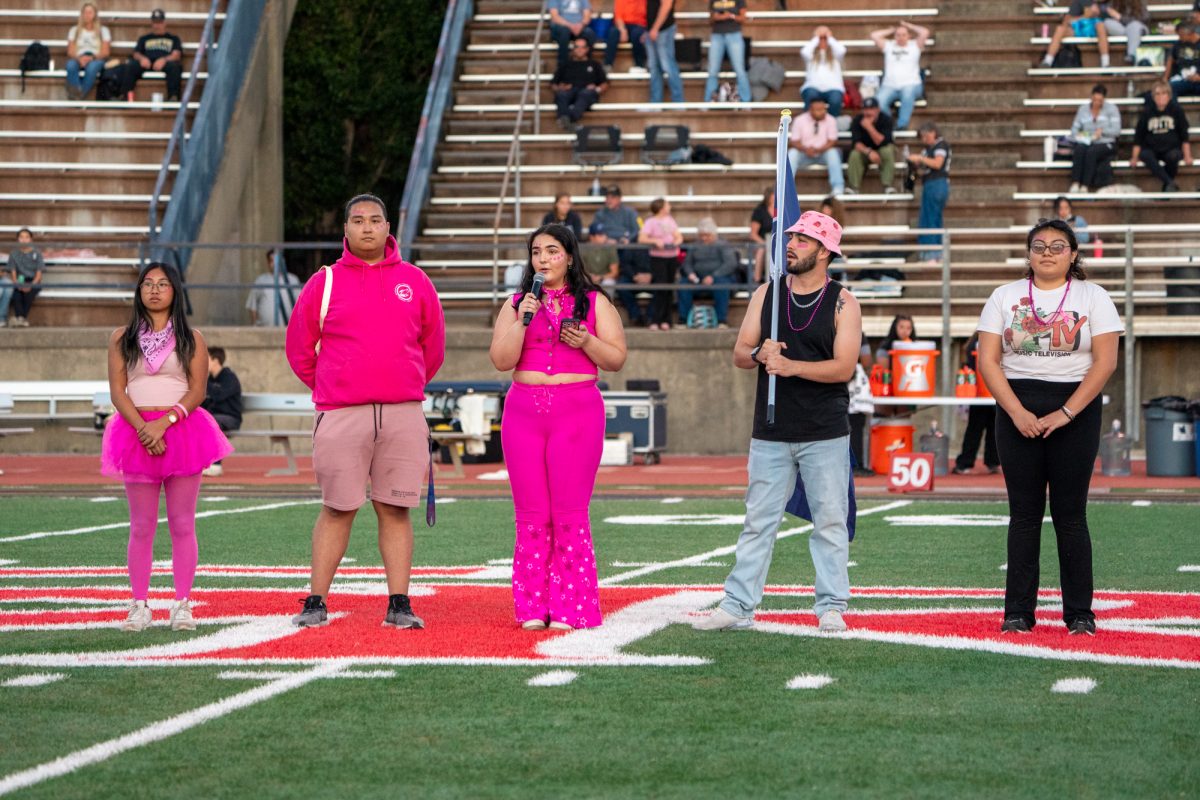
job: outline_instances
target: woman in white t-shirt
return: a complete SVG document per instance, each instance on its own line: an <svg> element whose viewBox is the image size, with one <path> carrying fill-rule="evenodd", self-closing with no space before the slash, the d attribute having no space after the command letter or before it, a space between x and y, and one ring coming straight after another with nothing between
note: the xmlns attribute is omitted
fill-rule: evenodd
<svg viewBox="0 0 1200 800"><path fill-rule="evenodd" d="M1034 627L1039 575L1040 540L1047 492L1058 545L1064 620L1070 634L1094 635L1092 556L1086 513L1088 491L1099 444L1102 390L1116 367L1119 335L1124 331L1122 319L1104 288L1086 280L1074 231L1066 222L1056 219L1039 221L1027 234L1027 277L998 287L987 301L980 320L978 370L997 402L996 441L1009 499L1008 556L1003 633L1027 633Z"/></svg>
<svg viewBox="0 0 1200 800"><path fill-rule="evenodd" d="M896 100L900 100L900 109L895 121L894 130L907 129L916 101L923 96L923 80L920 64L920 59L930 34L929 29L906 21L892 28L876 30L869 35L884 55L884 73L876 98L885 113L891 114L891 106Z"/></svg>
<svg viewBox="0 0 1200 800"><path fill-rule="evenodd" d="M67 36L66 86L69 99L80 99L90 92L98 79L110 52L111 34L108 28L100 24L98 11L95 5L89 2L82 6L77 24L70 29Z"/></svg>

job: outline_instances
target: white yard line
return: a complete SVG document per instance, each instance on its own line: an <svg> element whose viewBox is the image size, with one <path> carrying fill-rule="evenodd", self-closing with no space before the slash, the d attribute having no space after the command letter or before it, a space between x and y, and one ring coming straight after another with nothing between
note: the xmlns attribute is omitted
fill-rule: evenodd
<svg viewBox="0 0 1200 800"><path fill-rule="evenodd" d="M705 562L715 558L736 553L736 542L735 544L677 560L649 565L611 576L599 581L600 586L612 586L628 580L668 569L700 566ZM858 511L858 517L894 510L911 504L912 500L899 500L880 506ZM782 531L777 534L777 540L812 531L812 523L798 527Z"/></svg>
<svg viewBox="0 0 1200 800"><path fill-rule="evenodd" d="M0 543L6 543L61 536L69 536L108 530L128 528L128 520L123 522L55 531L44 531L0 538ZM246 513L306 505L319 504L321 499L281 502L234 509L225 509L200 512L195 515L197 519L207 518L225 515ZM168 522L165 516L157 520L159 525Z"/></svg>
<svg viewBox="0 0 1200 800"><path fill-rule="evenodd" d="M124 752L165 739L240 709L245 708L300 687L317 679L329 677L345 668L346 662L333 661L283 677L266 684L153 724L128 734L103 742L31 768L0 778L0 795L5 795L110 759Z"/></svg>

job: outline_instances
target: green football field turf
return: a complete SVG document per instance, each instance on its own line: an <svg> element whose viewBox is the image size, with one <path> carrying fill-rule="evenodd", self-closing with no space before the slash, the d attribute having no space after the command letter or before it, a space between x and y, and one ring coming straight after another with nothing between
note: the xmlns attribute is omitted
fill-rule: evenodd
<svg viewBox="0 0 1200 800"><path fill-rule="evenodd" d="M379 628L385 604L371 509L361 511L329 611L347 613L319 631L285 631L306 589L309 536L317 505L301 501L243 498L201 502L197 619L217 614L218 597L234 598L221 622L174 634L164 623L171 576L155 574L156 626L140 634L122 633L127 512L122 500L0 498L0 789L22 797L683 797L1193 797L1200 782L1200 533L1196 505L1095 503L1088 508L1094 543L1099 636L1080 645L1064 634L1050 595L1035 635L1016 644L997 635L1005 571L1004 504L897 500L864 501L851 554L851 637L815 635L811 612L813 571L802 520L785 520L756 630L714 633L691 630L686 611L714 603L732 562L743 506L735 501L706 499L605 501L592 505L593 535L607 604L604 628L562 635L524 633L512 624L506 561L512 557L511 505L505 501L465 500L441 504L436 528L417 527L414 607L430 624L425 632ZM180 646L209 657L203 643L259 624L280 637L248 653L188 666ZM1043 539L1042 589L1057 589L1057 560L1049 521ZM951 628L939 638L908 622L928 616ZM169 536L161 524L155 554L169 568ZM333 642L340 661L311 648L319 636ZM115 665L122 652L165 653ZM1121 658L1104 649L1120 639Z"/></svg>

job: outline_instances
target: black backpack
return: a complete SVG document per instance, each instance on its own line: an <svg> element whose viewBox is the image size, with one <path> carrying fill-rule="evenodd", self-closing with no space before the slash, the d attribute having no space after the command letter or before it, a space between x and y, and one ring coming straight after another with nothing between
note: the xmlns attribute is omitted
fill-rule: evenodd
<svg viewBox="0 0 1200 800"><path fill-rule="evenodd" d="M50 70L50 51L48 47L39 41L34 41L27 48L20 61L20 70L22 82L22 94L25 90L25 76L28 71Z"/></svg>
<svg viewBox="0 0 1200 800"><path fill-rule="evenodd" d="M1082 62L1081 53L1077 45L1069 43L1064 43L1059 51L1055 56L1052 63L1052 68L1078 68L1082 67Z"/></svg>
<svg viewBox="0 0 1200 800"><path fill-rule="evenodd" d="M122 93L124 76L124 64L113 68L104 67L96 85L96 101L109 101L123 99Z"/></svg>

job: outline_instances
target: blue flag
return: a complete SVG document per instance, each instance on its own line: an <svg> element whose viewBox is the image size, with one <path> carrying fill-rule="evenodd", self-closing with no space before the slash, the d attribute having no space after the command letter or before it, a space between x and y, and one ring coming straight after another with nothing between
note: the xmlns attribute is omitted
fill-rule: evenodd
<svg viewBox="0 0 1200 800"><path fill-rule="evenodd" d="M798 472L795 489L785 508L786 512L812 523L812 516L802 477ZM853 470L856 465L855 460L851 451L850 462L850 473L848 477L848 510L847 525L850 541L854 539L856 528L856 501L853 477Z"/></svg>

